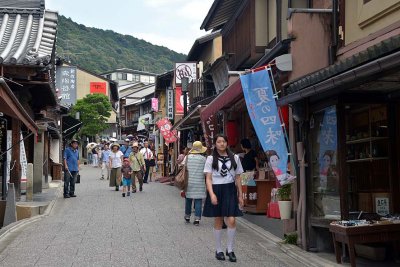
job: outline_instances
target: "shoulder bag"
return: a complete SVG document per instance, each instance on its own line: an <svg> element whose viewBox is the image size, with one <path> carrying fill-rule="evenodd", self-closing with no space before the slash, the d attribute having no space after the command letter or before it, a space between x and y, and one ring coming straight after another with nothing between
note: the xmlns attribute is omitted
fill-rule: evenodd
<svg viewBox="0 0 400 267"><path fill-rule="evenodd" d="M188 155L187 157L183 167L180 170L175 177L175 183L174 181L175 186L182 190L186 190L187 189L188 179L188 172L187 167Z"/></svg>

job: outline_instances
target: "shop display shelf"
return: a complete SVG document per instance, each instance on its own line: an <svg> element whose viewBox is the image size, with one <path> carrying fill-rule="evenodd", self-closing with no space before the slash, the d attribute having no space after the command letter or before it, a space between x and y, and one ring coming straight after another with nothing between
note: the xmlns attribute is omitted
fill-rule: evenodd
<svg viewBox="0 0 400 267"><path fill-rule="evenodd" d="M365 162L371 161L382 160L387 160L390 158L386 157L376 157L372 158L366 158L360 159L348 160L345 162L350 163Z"/></svg>
<svg viewBox="0 0 400 267"><path fill-rule="evenodd" d="M354 140L346 141L346 144L350 145L351 144L367 143L373 141L386 140L389 138L387 137L370 137L366 138L358 139Z"/></svg>

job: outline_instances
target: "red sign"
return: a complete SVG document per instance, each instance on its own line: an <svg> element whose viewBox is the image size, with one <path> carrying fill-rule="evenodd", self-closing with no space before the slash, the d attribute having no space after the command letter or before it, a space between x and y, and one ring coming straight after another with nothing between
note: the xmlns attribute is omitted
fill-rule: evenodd
<svg viewBox="0 0 400 267"><path fill-rule="evenodd" d="M171 132L172 126L172 125L170 121L166 118L163 118L156 123L164 139L167 144L172 143L177 141L177 132L176 130L172 130Z"/></svg>
<svg viewBox="0 0 400 267"><path fill-rule="evenodd" d="M184 113L183 102L182 88L180 87L176 87L175 100L176 106L176 113L174 114L182 114Z"/></svg>
<svg viewBox="0 0 400 267"><path fill-rule="evenodd" d="M106 82L90 82L90 93L92 94L97 93L107 95L107 87Z"/></svg>

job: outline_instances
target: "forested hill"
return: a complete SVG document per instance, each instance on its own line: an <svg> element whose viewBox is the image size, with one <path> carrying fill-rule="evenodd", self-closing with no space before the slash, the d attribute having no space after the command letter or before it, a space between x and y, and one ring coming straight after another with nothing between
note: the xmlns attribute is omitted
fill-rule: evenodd
<svg viewBox="0 0 400 267"><path fill-rule="evenodd" d="M150 43L128 35L123 35L110 30L104 30L87 27L81 24L76 23L69 18L63 16L59 16L59 25L57 39L57 54L62 57L70 60L72 64L75 64L93 72L100 73L118 68L128 68L156 73L162 73L174 67L174 62L178 62L185 59L185 55L173 51L165 47L154 45Z"/></svg>

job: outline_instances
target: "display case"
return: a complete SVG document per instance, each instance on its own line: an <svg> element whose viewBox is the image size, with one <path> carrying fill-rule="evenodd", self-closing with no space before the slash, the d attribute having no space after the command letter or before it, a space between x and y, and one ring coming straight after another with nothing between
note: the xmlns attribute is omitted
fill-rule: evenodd
<svg viewBox="0 0 400 267"><path fill-rule="evenodd" d="M349 211L355 211L376 212L376 202L386 198L389 206L390 178L389 143L389 130L387 106L382 104L378 105L345 105L346 139L346 170L348 186L348 195Z"/></svg>

